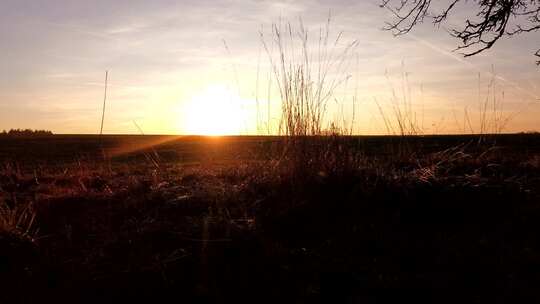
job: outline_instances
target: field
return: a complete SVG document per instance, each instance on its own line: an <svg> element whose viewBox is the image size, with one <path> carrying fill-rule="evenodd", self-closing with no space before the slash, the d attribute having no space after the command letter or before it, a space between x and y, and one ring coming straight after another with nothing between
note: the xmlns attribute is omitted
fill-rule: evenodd
<svg viewBox="0 0 540 304"><path fill-rule="evenodd" d="M532 134L484 136L455 136L363 137L329 136L294 139L282 137L71 136L18 137L0 136L0 303L50 302L60 303L163 302L171 298L178 302L249 302L254 303L297 302L368 303L395 302L412 295L416 302L449 303L463 302L490 303L537 301L540 278L540 135Z"/></svg>

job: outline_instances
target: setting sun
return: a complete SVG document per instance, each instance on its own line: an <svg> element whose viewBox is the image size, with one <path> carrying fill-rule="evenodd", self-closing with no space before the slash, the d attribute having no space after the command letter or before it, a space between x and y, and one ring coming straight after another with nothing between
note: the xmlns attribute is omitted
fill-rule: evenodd
<svg viewBox="0 0 540 304"><path fill-rule="evenodd" d="M229 135L245 133L248 125L250 123L249 114L246 108L246 101L242 100L234 91L223 85L211 85L199 94L194 96L186 105L183 109L180 124L182 129L186 134L197 135Z"/></svg>

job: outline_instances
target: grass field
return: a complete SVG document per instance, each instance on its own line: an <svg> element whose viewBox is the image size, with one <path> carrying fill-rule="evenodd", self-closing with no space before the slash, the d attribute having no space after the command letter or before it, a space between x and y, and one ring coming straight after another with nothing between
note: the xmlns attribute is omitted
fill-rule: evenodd
<svg viewBox="0 0 540 304"><path fill-rule="evenodd" d="M90 303L142 301L229 302L273 303L279 301L302 303L322 302L368 303L395 302L410 294L419 301L438 303L474 302L495 303L540 300L537 292L540 276L540 137L534 133L496 136L317 137L295 145L295 158L288 157L282 142L292 139L281 137L74 136L59 135L36 138L0 137L0 299L2 303L35 302Z"/></svg>

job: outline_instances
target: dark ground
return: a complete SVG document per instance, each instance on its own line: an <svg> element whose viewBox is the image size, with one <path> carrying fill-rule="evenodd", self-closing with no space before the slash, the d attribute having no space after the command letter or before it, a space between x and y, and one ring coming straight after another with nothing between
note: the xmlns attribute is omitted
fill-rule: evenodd
<svg viewBox="0 0 540 304"><path fill-rule="evenodd" d="M384 137L354 137L325 142L323 152L302 152L298 158L283 158L283 137L231 137L227 138L136 136L57 136L38 138L0 138L0 219L0 303L49 303L168 302L267 303L283 302L378 303L405 301L436 303L502 303L539 302L540 270L540 136L532 134L487 136L481 140L476 136Z"/></svg>

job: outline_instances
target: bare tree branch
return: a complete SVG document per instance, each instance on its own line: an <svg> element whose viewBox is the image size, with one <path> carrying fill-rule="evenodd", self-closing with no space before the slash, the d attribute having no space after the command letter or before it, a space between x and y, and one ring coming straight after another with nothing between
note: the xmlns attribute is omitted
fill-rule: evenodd
<svg viewBox="0 0 540 304"><path fill-rule="evenodd" d="M474 56L489 49L505 36L510 37L521 34L535 32L540 30L540 0L476 0L472 1L454 0L446 0L442 11L436 12L431 12L432 0L382 0L380 6L389 10L394 16L394 21L386 23L385 30L391 31L397 36L407 34L417 25L429 17L435 25L439 26L444 23L460 2L473 2L477 8L476 12L471 10L465 20L465 25L461 28L454 28L450 30L452 36L459 39L461 43L455 50L460 52L466 57ZM534 55L540 57L540 48ZM536 64L540 65L540 59Z"/></svg>

